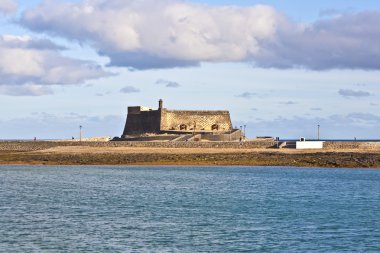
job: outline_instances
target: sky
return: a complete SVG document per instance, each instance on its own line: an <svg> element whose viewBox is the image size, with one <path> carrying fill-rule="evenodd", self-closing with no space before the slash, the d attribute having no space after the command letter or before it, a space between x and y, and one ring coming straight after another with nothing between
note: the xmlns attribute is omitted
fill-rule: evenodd
<svg viewBox="0 0 380 253"><path fill-rule="evenodd" d="M123 132L128 106L140 105L157 108L159 98L164 99L164 107L171 109L202 110L229 110L234 127L246 126L247 137L269 136L291 139L302 137L310 139L317 138L317 125L322 139L380 139L380 1L335 0L306 1L208 0L129 0L0 0L0 139L52 139L78 137L80 124L85 137L98 136L120 136Z"/></svg>

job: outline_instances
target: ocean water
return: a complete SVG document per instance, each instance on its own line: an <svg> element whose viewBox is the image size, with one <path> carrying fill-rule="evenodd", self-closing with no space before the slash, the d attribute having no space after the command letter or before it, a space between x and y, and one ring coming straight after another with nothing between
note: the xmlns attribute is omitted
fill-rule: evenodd
<svg viewBox="0 0 380 253"><path fill-rule="evenodd" d="M0 252L380 252L380 170L360 169L330 169L251 167L116 167L94 166L71 167L45 166L0 166Z"/></svg>

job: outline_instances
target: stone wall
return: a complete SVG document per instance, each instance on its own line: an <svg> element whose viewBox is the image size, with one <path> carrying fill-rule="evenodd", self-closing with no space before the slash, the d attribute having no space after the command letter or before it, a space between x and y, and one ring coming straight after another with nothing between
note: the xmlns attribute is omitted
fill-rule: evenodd
<svg viewBox="0 0 380 253"><path fill-rule="evenodd" d="M110 136L103 136L101 137L95 137L85 138L79 139L81 138L72 139L68 139L56 140L59 141L73 141L80 142L78 141L95 142L107 142L111 140L113 138Z"/></svg>
<svg viewBox="0 0 380 253"><path fill-rule="evenodd" d="M126 141L96 142L56 141L0 141L0 152L5 151L33 151L42 150L59 146L79 146L102 147L144 147L167 148L228 148L270 148L275 146L276 142L272 140L258 140L256 141L249 141L240 143L238 142L197 142L193 141L185 142L172 142L168 141L164 142L152 142L146 141L142 142ZM324 150L338 150L336 151L347 149L365 150L369 151L374 150L380 150L380 142L333 142L329 141L324 143Z"/></svg>
<svg viewBox="0 0 380 253"><path fill-rule="evenodd" d="M70 142L58 141L56 142L44 141L2 141L0 143L0 152L3 151L14 151L18 152L29 151L35 151L42 150L55 147L58 146L68 146L67 143L69 143L73 146L76 146L80 144L80 142L72 141L74 142Z"/></svg>
<svg viewBox="0 0 380 253"><path fill-rule="evenodd" d="M335 149L339 150L340 149L352 149L369 150L380 149L380 142L371 142L351 141L326 141L328 142L324 142L324 149L334 150Z"/></svg>
<svg viewBox="0 0 380 253"><path fill-rule="evenodd" d="M167 148L228 148L269 148L275 145L274 141L249 141L240 143L238 142L201 142L197 141L181 142L148 142L121 141L101 142L70 142L72 141L65 142L43 141L35 141L37 142L29 141L25 142L9 141L4 141L0 142L0 151L35 151L42 150L59 146L79 146L102 147L144 147Z"/></svg>
<svg viewBox="0 0 380 253"><path fill-rule="evenodd" d="M227 111L191 111L175 110L171 110L163 109L161 119L161 130L166 131L170 130L179 131L181 125L185 125L188 132L194 130L194 123L196 124L195 130L202 131L212 131L212 125L218 125L218 130L213 131L227 131L232 129L232 125L229 112Z"/></svg>
<svg viewBox="0 0 380 253"><path fill-rule="evenodd" d="M126 122L122 137L123 136L134 135L139 135L147 133L159 133L160 131L160 125L161 111L159 110L153 110L151 111L136 111L133 113L128 113Z"/></svg>
<svg viewBox="0 0 380 253"><path fill-rule="evenodd" d="M241 130L234 130L233 132L225 134L203 134L201 135L203 140L214 141L222 141L226 142L235 140L239 140L242 135Z"/></svg>
<svg viewBox="0 0 380 253"><path fill-rule="evenodd" d="M161 142L167 141L171 141L179 137L179 135L154 135L152 136L143 136L133 137L125 139L120 139L122 138L116 139L118 138L113 139L113 141L132 141L136 142L147 141L163 141Z"/></svg>

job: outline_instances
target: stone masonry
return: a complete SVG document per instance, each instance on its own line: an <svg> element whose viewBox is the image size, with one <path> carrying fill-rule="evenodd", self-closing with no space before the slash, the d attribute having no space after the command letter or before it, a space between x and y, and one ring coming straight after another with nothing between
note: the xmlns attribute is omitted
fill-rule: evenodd
<svg viewBox="0 0 380 253"><path fill-rule="evenodd" d="M163 107L163 103L161 99L159 102L159 108L156 110L140 106L128 107L128 114L122 138L125 138L153 134L188 134L192 133L203 134L212 134L214 135L231 133L233 131L229 111L212 111L200 110L196 111L184 110L169 110Z"/></svg>

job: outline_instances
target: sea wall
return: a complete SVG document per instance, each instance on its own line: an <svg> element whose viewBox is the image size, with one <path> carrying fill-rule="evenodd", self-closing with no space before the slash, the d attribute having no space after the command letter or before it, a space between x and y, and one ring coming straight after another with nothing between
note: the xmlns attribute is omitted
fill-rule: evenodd
<svg viewBox="0 0 380 253"><path fill-rule="evenodd" d="M223 149L234 148L250 148L254 149L263 148L273 148L277 142L270 140L259 140L261 141L233 142L198 142L194 141L182 142L174 142L166 141L162 142L158 141L122 141L100 142L93 142L61 141L0 141L0 151L35 151L42 150L59 146L80 146L103 147L141 147L176 148L219 148ZM329 141L324 143L324 150L346 150L350 149L355 150L380 150L380 142L362 142L358 141L354 142L341 142Z"/></svg>
<svg viewBox="0 0 380 253"><path fill-rule="evenodd" d="M274 146L276 144L270 140L264 140L262 141L253 141L238 143L240 142L197 142L193 141L185 142L152 142L146 141L142 142L136 141L122 141L100 142L70 142L72 141L65 142L43 141L35 141L37 142L29 141L25 142L23 141L19 142L15 141L6 141L0 142L0 151L36 151L55 147L60 146L79 146L102 147L141 147L176 148L245 148L269 148Z"/></svg>
<svg viewBox="0 0 380 253"><path fill-rule="evenodd" d="M332 150L337 149L337 150L342 149L352 149L367 150L380 149L380 142L374 142L356 141L328 141L324 143L324 149Z"/></svg>

